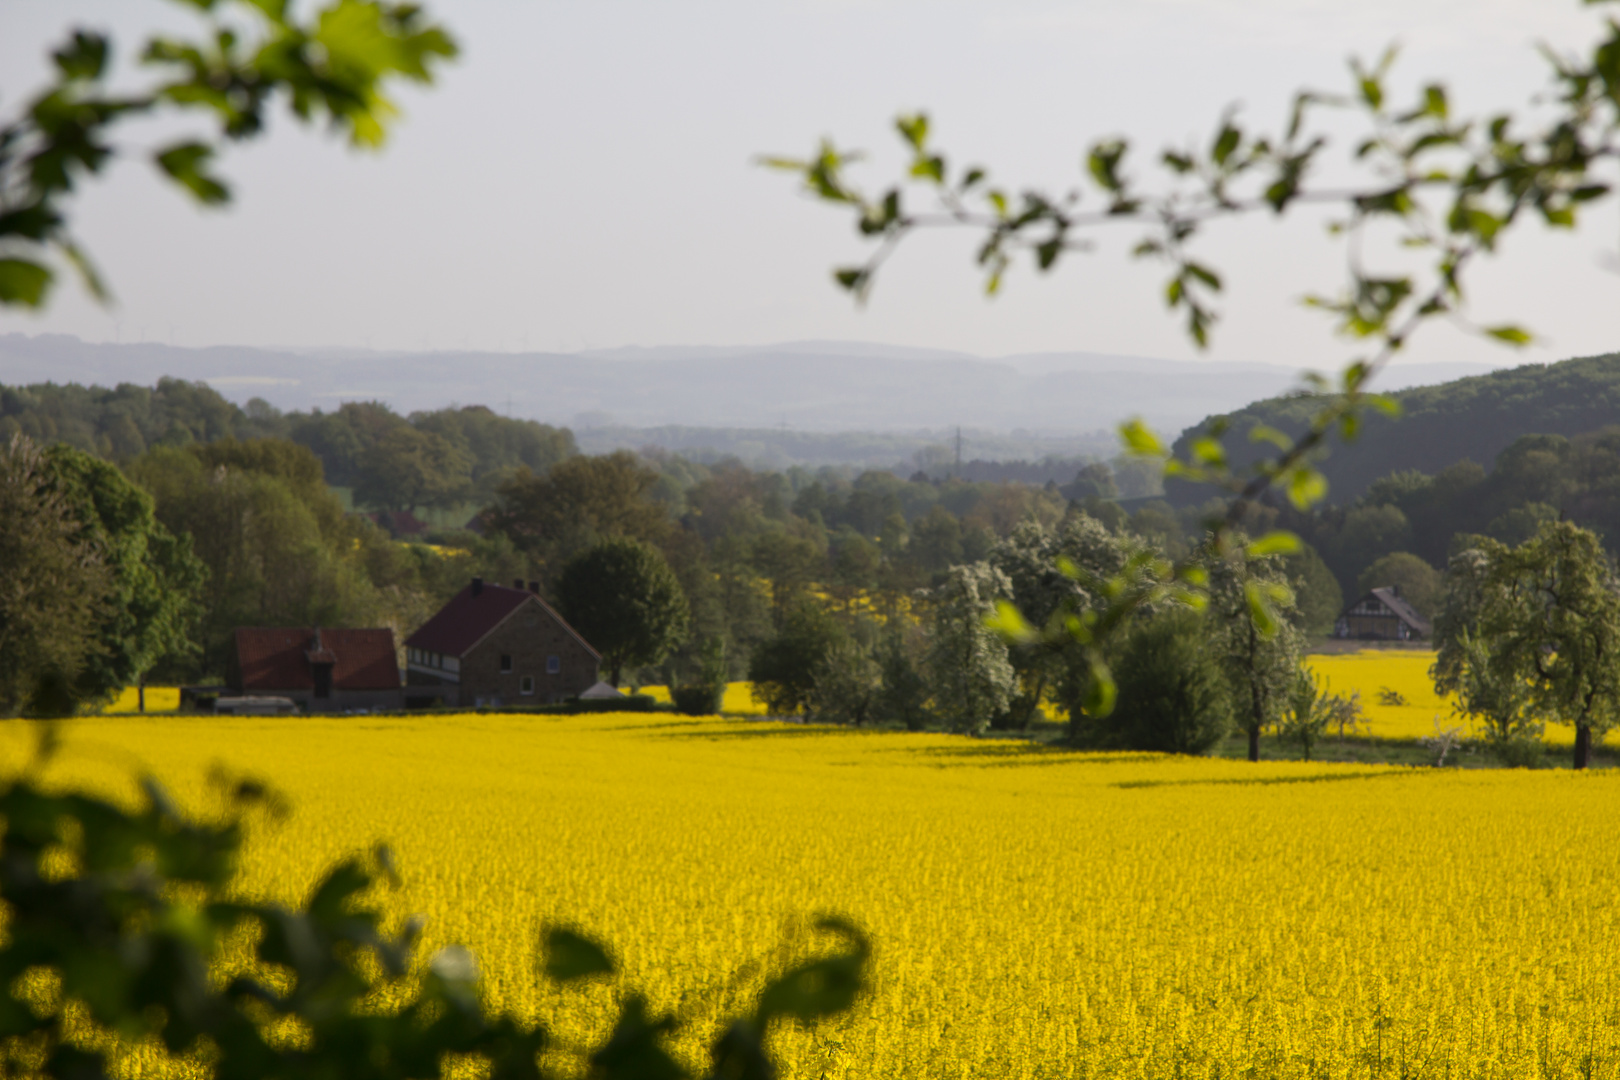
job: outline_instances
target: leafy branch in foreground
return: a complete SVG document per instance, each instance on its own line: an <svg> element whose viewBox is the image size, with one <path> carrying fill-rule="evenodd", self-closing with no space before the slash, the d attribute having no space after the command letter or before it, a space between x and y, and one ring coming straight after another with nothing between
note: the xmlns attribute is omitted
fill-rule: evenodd
<svg viewBox="0 0 1620 1080"><path fill-rule="evenodd" d="M100 174L120 154L111 137L115 126L133 117L165 111L206 118L217 129L210 138L185 138L153 151L152 160L161 173L205 206L227 203L231 192L209 168L222 145L261 135L275 100L284 95L288 111L303 124L325 119L357 147L380 147L396 110L384 91L392 79L432 82L434 65L457 54L455 44L445 29L427 22L418 4L366 0L331 0L301 21L286 0L182 0L206 19L206 33L194 41L154 36L140 52L140 64L162 73L156 83L136 93L115 93L106 85L112 74L113 44L105 35L79 28L52 55L55 81L26 104L17 117L0 125L0 306L40 307L56 277L50 263L53 251L75 269L94 296L106 300L107 289L69 229L63 204L84 177Z"/></svg>
<svg viewBox="0 0 1620 1080"><path fill-rule="evenodd" d="M1466 270L1480 258L1494 255L1505 232L1535 216L1552 228L1573 229L1583 208L1612 194L1614 184L1599 172L1620 157L1620 23L1611 19L1588 55L1560 56L1545 48L1553 85L1532 123L1507 112L1471 119L1455 117L1445 85L1429 82L1406 109L1395 106L1386 88L1394 51L1370 66L1354 61L1349 94L1297 93L1280 134L1251 133L1230 108L1204 147L1167 148L1157 157L1158 181L1146 184L1131 170L1130 143L1119 137L1095 142L1082 162L1092 199L1078 186L1061 194L1029 190L1015 194L978 165L956 170L932 142L929 117L919 113L895 121L909 163L902 180L869 195L851 180L848 167L861 157L825 141L810 158L767 157L762 163L797 174L810 196L853 211L858 234L876 246L864 262L835 270L836 282L864 303L886 259L919 229L957 228L976 232L987 293L996 295L1015 257L1027 254L1039 272L1053 270L1068 254L1091 249L1098 230L1119 225L1140 230L1131 254L1169 264L1163 297L1196 346L1207 346L1224 283L1220 272L1195 256L1192 245L1207 222L1314 206L1337 211L1329 232L1346 241L1347 283L1335 296L1307 296L1305 303L1332 316L1336 333L1365 343L1370 351L1347 364L1336 383L1311 375L1305 390L1322 404L1298 439L1263 425L1249 434L1276 450L1241 472L1227 460L1221 420L1193 441L1186 459L1176 459L1140 420L1120 426L1127 452L1163 462L1167 475L1214 486L1230 496L1223 515L1209 521L1208 543L1177 565L1153 559L1106 583L1110 604L1104 611L1069 612L1036 629L1008 606L995 623L1013 641L1072 639L1087 653L1096 684L1086 709L1111 710L1114 690L1098 644L1134 611L1170 596L1197 603L1211 566L1230 565L1242 578L1252 620L1270 636L1284 598L1244 568L1251 558L1297 550L1298 539L1280 531L1246 544L1237 535L1254 504L1276 491L1302 510L1326 497L1326 480L1315 466L1334 434L1353 441L1366 409L1395 413L1395 403L1369 391L1370 382L1423 325L1439 317L1462 323ZM1331 142L1316 121L1322 109L1357 110L1367 129L1350 154L1351 183L1327 186L1313 184ZM1395 234L1398 247L1422 257L1423 270L1403 273L1371 268L1362 250L1386 232ZM1493 340L1520 347L1532 338L1516 325L1475 328Z"/></svg>
<svg viewBox="0 0 1620 1080"><path fill-rule="evenodd" d="M149 778L132 808L37 779L52 746L48 737L33 771L0 783L0 892L7 935L0 949L0 1073L8 1077L98 1080L119 1071L120 1059L135 1049L165 1055L177 1071L235 1080L283 1080L300 1077L401 1080L444 1076L455 1058L494 1080L538 1080L555 1074L549 1063L571 1053L538 1024L488 1010L480 997L474 956L457 945L441 950L422 968L412 963L417 924L391 933L371 897L395 879L386 848L334 866L297 909L243 899L232 883L248 815L282 808L275 793L250 780L222 780L231 810L216 823L184 815ZM869 947L862 933L842 920L824 919L816 925L835 944L768 979L749 1013L722 1025L710 1051L712 1076L736 1080L771 1080L776 1074L767 1034L784 1020L808 1024L849 1009L865 987ZM610 1080L678 1080L691 1074L665 1045L680 1018L650 1014L644 997L628 993L615 1024L598 1045L577 1050L592 1075ZM615 974L606 949L571 931L553 926L546 931L540 972L558 983Z"/></svg>

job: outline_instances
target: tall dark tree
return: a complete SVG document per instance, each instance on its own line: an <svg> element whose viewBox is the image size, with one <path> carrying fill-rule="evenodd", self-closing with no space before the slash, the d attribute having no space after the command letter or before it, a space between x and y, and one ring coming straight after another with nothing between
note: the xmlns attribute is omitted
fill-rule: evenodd
<svg viewBox="0 0 1620 1080"><path fill-rule="evenodd" d="M44 691L68 698L67 686L102 653L98 624L110 614L103 609L114 579L101 546L76 511L70 493L60 484L44 453L28 439L16 434L0 451L0 715L11 716L30 706Z"/></svg>
<svg viewBox="0 0 1620 1080"><path fill-rule="evenodd" d="M816 676L831 654L849 640L848 636L819 603L804 600L785 613L776 634L759 645L751 658L748 673L756 694L773 715L803 714L814 708Z"/></svg>
<svg viewBox="0 0 1620 1080"><path fill-rule="evenodd" d="M556 582L555 594L561 614L602 656L614 686L619 684L624 668L655 665L685 640L689 624L688 604L676 575L658 550L634 539L605 540L568 563Z"/></svg>
<svg viewBox="0 0 1620 1080"><path fill-rule="evenodd" d="M575 556L601 541L625 538L657 544L672 526L667 511L648 497L660 476L632 453L619 451L604 456L568 458L543 476L524 469L500 487L497 502L486 513L489 528L507 535L514 544L537 562L548 576L554 576Z"/></svg>
<svg viewBox="0 0 1620 1080"><path fill-rule="evenodd" d="M1210 573L1208 619L1211 646L1227 680L1235 725L1247 735L1249 761L1259 761L1259 735L1281 721L1298 674L1304 645L1302 632L1297 628L1293 592L1286 579L1278 556L1267 556L1251 560L1213 559Z"/></svg>
<svg viewBox="0 0 1620 1080"><path fill-rule="evenodd" d="M1109 717L1090 721L1080 732L1082 745L1185 754L1204 754L1225 736L1231 724L1231 705L1205 618L1187 609L1178 607L1141 621L1129 634L1113 669L1118 685L1119 703Z"/></svg>
<svg viewBox="0 0 1620 1080"><path fill-rule="evenodd" d="M143 685L149 672L161 662L184 663L196 650L191 634L201 613L200 599L208 571L193 553L190 536L177 537L155 518L152 499L111 465L72 448L57 445L46 454L56 484L66 496L83 534L100 552L108 576L107 591L100 603L85 612L86 621L95 627L99 647L66 685L74 707L106 700L128 685Z"/></svg>
<svg viewBox="0 0 1620 1080"><path fill-rule="evenodd" d="M354 481L354 499L358 504L384 510L413 511L421 506L450 507L465 500L471 493L474 458L466 446L434 433L401 424L359 454Z"/></svg>

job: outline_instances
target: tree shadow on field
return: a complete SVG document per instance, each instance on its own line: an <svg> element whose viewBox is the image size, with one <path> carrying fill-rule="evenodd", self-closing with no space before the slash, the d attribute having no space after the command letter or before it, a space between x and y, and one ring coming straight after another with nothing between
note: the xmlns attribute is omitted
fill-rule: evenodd
<svg viewBox="0 0 1620 1080"><path fill-rule="evenodd" d="M1031 742L1006 740L962 746L904 747L878 751L920 759L936 768L947 768L964 765L981 768L998 768L1067 765L1102 765L1151 761L1155 758L1139 753L1111 753L1050 746Z"/></svg>
<svg viewBox="0 0 1620 1080"><path fill-rule="evenodd" d="M633 723L611 726L600 730L617 732L640 731L666 731L671 728L687 728L711 726L716 722L712 719L698 718L694 719L666 720L643 723Z"/></svg>
<svg viewBox="0 0 1620 1080"><path fill-rule="evenodd" d="M1108 786L1120 789L1131 789L1164 787L1229 785L1256 786L1325 783L1345 781L1410 778L1421 775L1431 774L1434 770L1410 769L1391 769L1387 770L1362 770L1351 772L1318 774L1302 776L1191 778L1185 779L1150 779L1119 781Z"/></svg>
<svg viewBox="0 0 1620 1080"><path fill-rule="evenodd" d="M716 730L712 726L703 731L663 731L661 737L673 739L717 741L828 736L874 735L887 733L874 729L835 725L804 724L776 721L744 721L736 727Z"/></svg>

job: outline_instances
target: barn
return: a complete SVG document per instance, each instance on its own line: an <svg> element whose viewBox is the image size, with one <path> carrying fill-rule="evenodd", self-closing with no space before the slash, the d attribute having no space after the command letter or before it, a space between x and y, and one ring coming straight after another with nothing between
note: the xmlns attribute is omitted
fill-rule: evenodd
<svg viewBox="0 0 1620 1080"><path fill-rule="evenodd" d="M392 630L385 628L344 629L322 628L259 628L237 628L227 662L227 684L235 696L288 698L305 712L401 708L403 704L401 674Z"/></svg>

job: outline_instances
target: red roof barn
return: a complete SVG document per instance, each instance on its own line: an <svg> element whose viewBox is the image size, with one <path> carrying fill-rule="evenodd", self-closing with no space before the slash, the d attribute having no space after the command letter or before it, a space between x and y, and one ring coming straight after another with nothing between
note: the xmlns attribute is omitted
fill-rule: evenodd
<svg viewBox="0 0 1620 1080"><path fill-rule="evenodd" d="M401 681L392 629L330 629L316 628L237 628L228 662L227 682L236 695L271 695L291 698L306 710L402 707Z"/></svg>

